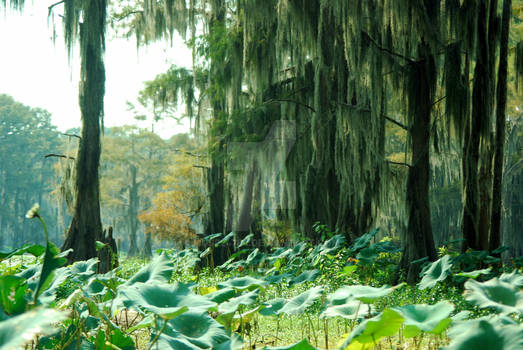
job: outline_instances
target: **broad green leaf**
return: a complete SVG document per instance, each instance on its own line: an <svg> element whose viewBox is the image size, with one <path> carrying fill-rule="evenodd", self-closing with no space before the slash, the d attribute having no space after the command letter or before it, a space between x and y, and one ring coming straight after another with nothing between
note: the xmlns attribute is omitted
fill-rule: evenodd
<svg viewBox="0 0 523 350"><path fill-rule="evenodd" d="M421 290L434 287L438 281L442 281L446 279L450 273L450 270L452 266L449 255L445 255L440 259L432 263L428 269L421 275L423 275L422 279L418 285L418 288Z"/></svg>
<svg viewBox="0 0 523 350"><path fill-rule="evenodd" d="M392 308L396 311L405 319L404 337L409 338L416 336L423 331L436 334L440 334L449 326L452 321L453 320L449 317L454 308L451 304L446 301L442 301L434 305L426 305L422 304L412 305L407 305L402 307Z"/></svg>
<svg viewBox="0 0 523 350"><path fill-rule="evenodd" d="M207 247L204 251L200 253L199 257L202 258L204 258L210 254L212 250L211 247Z"/></svg>
<svg viewBox="0 0 523 350"><path fill-rule="evenodd" d="M40 295L50 286L53 280L55 270L66 263L68 259L59 256L60 251L52 242L48 241L46 247L46 249L37 287L34 294L34 300L36 301Z"/></svg>
<svg viewBox="0 0 523 350"><path fill-rule="evenodd" d="M448 346L442 348L442 350L460 350L483 349L510 350L519 350L523 349L523 328L519 325L512 325L501 327L497 327L485 320L481 320L478 322L468 322L467 327L462 327L463 331L458 334L450 343Z"/></svg>
<svg viewBox="0 0 523 350"><path fill-rule="evenodd" d="M359 250L360 249L367 247L370 243L373 237L378 233L378 229L376 229L372 231L364 234L356 239L353 244L349 249L351 252L355 252Z"/></svg>
<svg viewBox="0 0 523 350"><path fill-rule="evenodd" d="M482 275L485 275L490 273L491 272L491 268L487 268L487 269L476 270L468 272L463 272L457 273L454 275L458 276L470 278L475 279Z"/></svg>
<svg viewBox="0 0 523 350"><path fill-rule="evenodd" d="M0 297L1 309L5 314L13 316L24 312L26 307L27 303L25 296L27 289L24 278L10 275L0 276Z"/></svg>
<svg viewBox="0 0 523 350"><path fill-rule="evenodd" d="M122 350L132 350L136 349L133 339L129 336L123 333L119 330L117 329L113 329L110 336L109 340L111 344Z"/></svg>
<svg viewBox="0 0 523 350"><path fill-rule="evenodd" d="M90 277L96 273L97 271L98 258L93 258L86 261L80 261L76 262L69 267L70 271L72 275L72 281L79 283L87 281Z"/></svg>
<svg viewBox="0 0 523 350"><path fill-rule="evenodd" d="M223 233L214 233L216 234L212 234L204 237L203 239L205 242L209 242L222 236L223 236Z"/></svg>
<svg viewBox="0 0 523 350"><path fill-rule="evenodd" d="M187 311L190 307L192 311L206 311L217 304L202 296L195 294L185 285L181 283L168 284L150 283L145 284L136 281L135 285L119 287L117 298L114 300L112 314L115 315L118 307L122 305L127 308L134 308L140 310L146 310L156 314L165 319L172 319Z"/></svg>
<svg viewBox="0 0 523 350"><path fill-rule="evenodd" d="M280 311L280 313L284 313L290 315L297 315L301 314L317 300L321 295L323 291L323 286L317 286L312 288L311 288L295 297L289 300L283 307Z"/></svg>
<svg viewBox="0 0 523 350"><path fill-rule="evenodd" d="M249 254L245 261L246 265L248 265L261 261L262 258L263 260L264 254L260 253L259 249L257 248L256 248Z"/></svg>
<svg viewBox="0 0 523 350"><path fill-rule="evenodd" d="M346 265L348 266L344 266L343 271L342 273L347 276L350 276L357 270L358 266L356 265Z"/></svg>
<svg viewBox="0 0 523 350"><path fill-rule="evenodd" d="M278 316L281 314L281 310L283 307L287 302L287 300L283 298L276 298L265 302L262 304L266 307L260 310L260 314L264 316Z"/></svg>
<svg viewBox="0 0 523 350"><path fill-rule="evenodd" d="M234 232L231 232L228 234L215 244L216 247L218 247L229 242L234 236Z"/></svg>
<svg viewBox="0 0 523 350"><path fill-rule="evenodd" d="M356 260L357 258L359 260L358 264L361 265L368 266L374 264L375 260L378 258L379 254L377 250L373 247L368 247L360 250L356 256Z"/></svg>
<svg viewBox="0 0 523 350"><path fill-rule="evenodd" d="M253 290L253 289L266 286L268 284L266 281L258 279L248 276L240 277L230 279L218 284L219 288L227 288L227 287L236 289L241 291L246 290Z"/></svg>
<svg viewBox="0 0 523 350"><path fill-rule="evenodd" d="M220 304L236 296L239 293L233 288L223 288L207 294L204 296L209 300L215 302L219 304Z"/></svg>
<svg viewBox="0 0 523 350"><path fill-rule="evenodd" d="M238 334L234 333L233 333L230 339L225 342L220 344L216 346L215 347L216 350L238 350L242 349L243 345L243 342L241 338Z"/></svg>
<svg viewBox="0 0 523 350"><path fill-rule="evenodd" d="M334 236L330 239L323 243L320 247L320 255L325 255L329 254L329 255L334 253L341 249L344 245L346 241L345 237L343 235L339 234Z"/></svg>
<svg viewBox="0 0 523 350"><path fill-rule="evenodd" d="M1 322L0 323L0 350L17 349L22 345L32 340L35 335L44 335L52 333L54 330L54 324L66 319L65 315L55 310L49 309L37 308Z"/></svg>
<svg viewBox="0 0 523 350"><path fill-rule="evenodd" d="M299 275L289 281L289 286L292 286L300 284L306 282L311 282L315 280L320 274L320 271L316 269L312 270L305 271Z"/></svg>
<svg viewBox="0 0 523 350"><path fill-rule="evenodd" d="M375 343L379 342L381 338L394 335L400 328L403 323L404 319L398 312L387 308L380 314L359 324L351 333L349 337L343 344L341 348L345 348L354 340L363 344Z"/></svg>
<svg viewBox="0 0 523 350"><path fill-rule="evenodd" d="M219 345L227 342L229 338L223 326L218 323L205 312L187 312L172 320L168 321L167 326L164 331L160 336L158 346L161 349L213 349Z"/></svg>
<svg viewBox="0 0 523 350"><path fill-rule="evenodd" d="M523 314L523 292L520 291L518 287L512 285L501 281L497 277L483 283L472 280L467 281L465 284L465 299L482 308L492 307L503 313L516 313Z"/></svg>
<svg viewBox="0 0 523 350"><path fill-rule="evenodd" d="M242 305L246 306L254 304L257 300L259 292L259 288L250 292L246 293L234 298L232 298L225 302L220 304L218 307L218 311L223 314L228 314L233 313Z"/></svg>
<svg viewBox="0 0 523 350"><path fill-rule="evenodd" d="M389 287L385 285L379 288L363 285L352 285L350 286L345 286L340 288L333 293L327 296L328 306L345 304L349 301L355 299L367 304L371 304L379 298L383 297L391 293L394 289L400 286L393 287Z"/></svg>
<svg viewBox="0 0 523 350"><path fill-rule="evenodd" d="M159 282L161 283L170 281L174 269L172 261L164 254L156 257L147 265L141 269L126 282L125 285L131 285L138 282L147 283L154 283Z"/></svg>
<svg viewBox="0 0 523 350"><path fill-rule="evenodd" d="M317 350L317 349L308 343L306 339L303 339L303 340L295 344L287 346L275 347L266 347L263 349L270 350Z"/></svg>
<svg viewBox="0 0 523 350"><path fill-rule="evenodd" d="M238 246L238 248L241 248L248 245L253 237L254 237L254 234L252 233L250 233L243 239L242 240Z"/></svg>
<svg viewBox="0 0 523 350"><path fill-rule="evenodd" d="M46 248L44 246L36 244L26 244L21 248L13 250L9 252L0 252L0 261L7 259L13 256L17 256L22 255L26 253L30 254L36 257L38 257L45 253Z"/></svg>
<svg viewBox="0 0 523 350"><path fill-rule="evenodd" d="M363 303L357 300L350 301L345 302L347 303L336 305L332 305L325 308L325 310L320 313L320 317L325 318L336 317L340 317L353 320L356 318L361 319L368 315L372 310L371 306Z"/></svg>
<svg viewBox="0 0 523 350"><path fill-rule="evenodd" d="M518 272L518 270L515 270L511 273L503 273L499 278L500 281L505 282L514 286L521 288L523 287L523 275Z"/></svg>
<svg viewBox="0 0 523 350"><path fill-rule="evenodd" d="M98 252L104 248L105 248L107 244L103 242L99 241L95 241L95 247L97 252L98 250Z"/></svg>

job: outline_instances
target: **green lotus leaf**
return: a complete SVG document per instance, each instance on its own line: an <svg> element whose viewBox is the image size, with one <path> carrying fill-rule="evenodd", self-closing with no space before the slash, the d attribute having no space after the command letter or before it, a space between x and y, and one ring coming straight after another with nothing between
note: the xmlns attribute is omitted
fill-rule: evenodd
<svg viewBox="0 0 523 350"><path fill-rule="evenodd" d="M238 248L241 248L248 245L254 236L254 235L255 234L251 233L244 238L242 240L238 246Z"/></svg>
<svg viewBox="0 0 523 350"><path fill-rule="evenodd" d="M234 298L232 298L225 302L220 304L218 307L218 311L223 314L228 314L236 312L240 305L248 306L254 304L257 300L259 292L259 288L250 292L246 293Z"/></svg>
<svg viewBox="0 0 523 350"><path fill-rule="evenodd" d="M344 245L346 241L344 235L338 234L323 243L320 247L320 255L330 255L336 252L341 249Z"/></svg>
<svg viewBox="0 0 523 350"><path fill-rule="evenodd" d="M289 300L283 307L280 311L280 313L284 313L290 315L297 315L301 314L318 299L321 295L323 291L323 286L317 286L312 288L311 288L295 297Z"/></svg>
<svg viewBox="0 0 523 350"><path fill-rule="evenodd" d="M35 335L46 335L52 333L56 329L52 326L56 323L66 319L66 315L53 309L37 308L0 322L0 350L17 349L22 345L32 340Z"/></svg>
<svg viewBox="0 0 523 350"><path fill-rule="evenodd" d="M214 349L219 350L239 350L243 348L243 341L239 335L235 333L233 333L230 339L223 343L217 345Z"/></svg>
<svg viewBox="0 0 523 350"><path fill-rule="evenodd" d="M253 290L253 289L265 286L268 284L266 281L254 278L250 276L241 277L230 279L218 284L219 288L227 288L227 287L242 291L245 290Z"/></svg>
<svg viewBox="0 0 523 350"><path fill-rule="evenodd" d="M287 346L275 347L266 347L263 349L270 350L317 350L317 349L308 343L307 340L303 339L303 340L295 344Z"/></svg>
<svg viewBox="0 0 523 350"><path fill-rule="evenodd" d="M379 342L381 338L394 335L400 328L404 321L404 319L397 311L387 308L380 314L370 319L368 319L359 324L351 333L345 342L343 343L342 348L345 349L351 342L356 341L363 344L375 343Z"/></svg>
<svg viewBox="0 0 523 350"><path fill-rule="evenodd" d="M154 283L158 282L161 283L170 281L174 268L172 261L165 254L161 254L153 259L149 264L145 266L141 269L126 282L125 285L131 285L138 282L145 283Z"/></svg>
<svg viewBox="0 0 523 350"><path fill-rule="evenodd" d="M236 296L237 296L238 292L233 288L228 287L228 288L219 289L219 290L206 294L205 297L209 300L217 303L220 304Z"/></svg>
<svg viewBox="0 0 523 350"><path fill-rule="evenodd" d="M14 276L10 275L0 276L0 306L2 311L7 315L16 315L24 312L27 304L27 301L25 297L27 289L27 285L25 284L25 280L21 277Z"/></svg>
<svg viewBox="0 0 523 350"><path fill-rule="evenodd" d="M13 256L19 256L27 253L32 255L36 257L38 257L45 253L46 248L44 246L37 244L27 244L20 248L16 249L9 252L0 252L0 261L7 259Z"/></svg>
<svg viewBox="0 0 523 350"><path fill-rule="evenodd" d="M287 302L287 300L283 298L276 298L265 302L262 304L266 307L260 310L260 314L264 316L278 316L281 314L281 310L283 307Z"/></svg>
<svg viewBox="0 0 523 350"><path fill-rule="evenodd" d="M312 270L310 270L302 272L302 273L289 281L289 286L292 286L300 284L306 282L311 282L315 280L320 274L320 271L316 269Z"/></svg>
<svg viewBox="0 0 523 350"><path fill-rule="evenodd" d="M353 300L346 303L337 305L332 305L327 307L320 313L320 317L327 318L336 317L340 317L353 320L356 318L361 319L368 315L372 310L371 306L363 303L357 300Z"/></svg>
<svg viewBox="0 0 523 350"><path fill-rule="evenodd" d="M261 262L266 256L266 254L260 252L258 248L256 248L249 254L245 261L246 264L249 265Z"/></svg>
<svg viewBox="0 0 523 350"><path fill-rule="evenodd" d="M378 251L373 247L368 247L360 250L356 256L356 260L357 258L359 260L358 264L366 266L371 265L375 262L379 255Z"/></svg>
<svg viewBox="0 0 523 350"><path fill-rule="evenodd" d="M497 278L494 278L486 282L482 283L472 280L470 280L465 283L465 299L482 308L492 307L503 313L518 313L523 314L523 294L517 287L502 281Z"/></svg>
<svg viewBox="0 0 523 350"><path fill-rule="evenodd" d="M234 236L234 232L231 232L228 234L215 244L216 247L218 247L229 242Z"/></svg>
<svg viewBox="0 0 523 350"><path fill-rule="evenodd" d="M43 292L50 287L53 281L55 270L65 264L68 260L64 257L60 256L60 252L59 248L55 246L51 241L47 241L46 250L44 255L44 259L39 277L38 283L36 289L34 293L34 300L36 301Z"/></svg>
<svg viewBox="0 0 523 350"><path fill-rule="evenodd" d="M270 284L278 284L282 282L283 280L288 278L292 276L288 274L274 274L276 275L271 275L266 277L265 280Z"/></svg>
<svg viewBox="0 0 523 350"><path fill-rule="evenodd" d="M461 325L459 329L463 330L453 338L448 346L442 348L442 350L459 350L482 349L511 350L519 350L523 349L523 327L520 325L507 325L502 327L496 326L486 320L478 320L480 321L470 320L465 326Z"/></svg>
<svg viewBox="0 0 523 350"><path fill-rule="evenodd" d="M156 314L165 319L172 319L187 311L190 307L192 311L206 311L217 304L202 296L192 293L186 284L178 283L169 284L151 283L143 284L145 283L136 282L133 286L123 286L118 289L118 294L113 303L113 315L115 315L118 307L122 305L127 308L134 308L141 311L146 310Z"/></svg>
<svg viewBox="0 0 523 350"><path fill-rule="evenodd" d="M511 273L503 273L499 278L500 281L505 282L514 286L521 288L523 287L523 275L518 272L518 270L515 270Z"/></svg>
<svg viewBox="0 0 523 350"><path fill-rule="evenodd" d="M349 249L351 252L355 252L359 250L368 246L373 238L378 232L378 229L376 229L372 231L364 234L357 238Z"/></svg>
<svg viewBox="0 0 523 350"><path fill-rule="evenodd" d="M455 275L457 276L475 279L482 275L486 275L490 273L491 273L491 268L487 268L487 269L476 270L468 272L464 272L456 273Z"/></svg>
<svg viewBox="0 0 523 350"><path fill-rule="evenodd" d="M167 326L160 336L158 343L158 347L162 349L214 349L219 344L226 343L229 339L223 326L217 322L205 312L197 312L189 311L167 322Z"/></svg>
<svg viewBox="0 0 523 350"><path fill-rule="evenodd" d="M421 274L423 275L422 279L418 285L418 288L421 290L434 287L437 283L437 282L445 280L449 276L452 265L450 261L450 255L445 255L440 259L432 263L428 269Z"/></svg>
<svg viewBox="0 0 523 350"><path fill-rule="evenodd" d="M398 286L394 287L389 287L385 285L379 288L363 285L352 285L350 286L345 286L340 288L333 293L327 296L327 302L328 306L345 304L352 300L358 300L366 304L371 304L379 298L383 297L391 293Z"/></svg>
<svg viewBox="0 0 523 350"><path fill-rule="evenodd" d="M124 334L121 330L117 329L113 329L111 332L109 339L108 339L110 343L111 344L122 350L135 350L136 348L135 344L131 337L128 335ZM111 348L107 347L108 350Z"/></svg>
<svg viewBox="0 0 523 350"><path fill-rule="evenodd" d="M442 301L434 305L426 305L422 304L414 305L407 305L402 307L392 308L396 311L405 319L404 324L405 325L404 334L405 338L410 338L416 336L422 332L428 332L436 334L440 334L449 326L452 321L453 320L449 317L454 308L448 301Z"/></svg>
<svg viewBox="0 0 523 350"><path fill-rule="evenodd" d="M93 258L86 261L80 261L76 262L69 267L70 271L72 275L72 281L79 283L87 281L90 277L96 273L97 271L98 258Z"/></svg>
<svg viewBox="0 0 523 350"><path fill-rule="evenodd" d="M223 233L214 233L216 234L212 234L204 237L203 240L207 242L209 242L222 236L223 236Z"/></svg>
<svg viewBox="0 0 523 350"><path fill-rule="evenodd" d="M53 273L53 278L51 283L41 294L38 298L39 302L45 305L49 305L51 303L55 300L57 290L65 281L71 277L71 273L68 267L57 268Z"/></svg>
<svg viewBox="0 0 523 350"><path fill-rule="evenodd" d="M202 258L204 258L210 254L212 250L211 247L207 247L204 251L200 253L199 257Z"/></svg>

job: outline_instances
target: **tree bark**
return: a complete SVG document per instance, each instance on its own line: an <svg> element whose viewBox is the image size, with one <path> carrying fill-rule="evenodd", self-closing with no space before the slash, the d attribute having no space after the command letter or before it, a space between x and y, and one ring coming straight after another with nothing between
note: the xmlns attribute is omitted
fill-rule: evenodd
<svg viewBox="0 0 523 350"><path fill-rule="evenodd" d="M137 240L138 218L137 220L139 202L138 191L138 187L139 185L136 180L137 176L137 170L136 166L130 165L131 183L129 187L129 205L128 210L129 230L130 228L129 237L129 247L128 256L136 256L140 253L137 245Z"/></svg>
<svg viewBox="0 0 523 350"><path fill-rule="evenodd" d="M403 253L400 265L407 273L406 277L409 284L417 283L421 269L421 264L412 264L413 261L426 257L431 261L437 258L432 231L429 197L430 163L430 137L431 117L432 95L429 77L434 64L434 57L428 53L418 61L411 63L411 79L417 80L416 87L411 93L409 105L412 106L412 124L409 130L412 143L412 163L408 171L406 195L406 204L408 216L408 223L406 235L403 244Z"/></svg>
<svg viewBox="0 0 523 350"><path fill-rule="evenodd" d="M491 230L489 244L489 251L491 252L496 249L501 245L501 229L502 207L502 193L503 173L504 153L506 120L507 84L507 71L508 41L510 22L511 4L511 0L504 0L503 6L501 30L499 63L498 72L497 93L496 122L494 160L494 172L492 188L492 199Z"/></svg>
<svg viewBox="0 0 523 350"><path fill-rule="evenodd" d="M479 249L478 238L479 240L479 213L480 209L479 196L479 181L478 177L479 149L481 137L481 133L488 118L489 110L489 91L490 82L488 69L489 65L486 21L487 15L487 0L480 0L479 4L477 20L477 49L473 88L472 107L472 113L470 121L470 130L468 141L464 146L463 177L464 188L463 227L463 235L464 241L462 245L462 251L469 249Z"/></svg>
<svg viewBox="0 0 523 350"><path fill-rule="evenodd" d="M80 139L76 165L76 177L75 182L76 198L73 217L62 250L73 248L73 252L68 255L68 263L92 258L97 256L95 241L103 239L100 215L99 188L99 164L101 148L100 139L100 122L103 115L103 101L105 90L105 70L102 56L105 43L104 34L105 26L106 0L90 0L86 5L84 13L84 20L80 30L81 59L82 63L79 101L82 120L82 134Z"/></svg>

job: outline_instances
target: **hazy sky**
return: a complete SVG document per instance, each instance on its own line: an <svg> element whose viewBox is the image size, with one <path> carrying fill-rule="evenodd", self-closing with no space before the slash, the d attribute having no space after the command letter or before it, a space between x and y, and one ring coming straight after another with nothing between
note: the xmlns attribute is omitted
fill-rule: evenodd
<svg viewBox="0 0 523 350"><path fill-rule="evenodd" d="M5 16L0 13L0 94L7 94L12 96L18 101L28 106L44 108L53 114L53 123L61 130L80 126L80 113L78 105L79 50L75 50L72 64L68 63L67 55L60 32L54 45L51 39L53 24L48 24L47 7L52 1L37 0L32 4L26 1L26 8L22 14L8 12ZM127 111L126 101L134 102L145 81L153 79L155 75L166 71L171 64L190 66L191 54L179 37L174 38L172 47L167 43L160 43L142 48L137 52L135 40L115 38L110 31L107 36L105 60L106 68L105 126L112 126L136 123L131 112ZM155 131L159 131L164 138L178 132L187 131L187 125L181 126L171 121L155 125ZM56 23L56 28L61 29L61 23ZM149 127L150 122L140 126Z"/></svg>

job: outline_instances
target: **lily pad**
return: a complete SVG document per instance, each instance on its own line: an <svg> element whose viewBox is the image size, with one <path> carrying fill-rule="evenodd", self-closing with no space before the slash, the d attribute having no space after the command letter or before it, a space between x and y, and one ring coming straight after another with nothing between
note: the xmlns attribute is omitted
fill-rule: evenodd
<svg viewBox="0 0 523 350"><path fill-rule="evenodd" d="M170 281L174 268L172 261L165 254L161 254L153 259L150 263L141 269L126 282L125 285L130 285L141 282L142 283L161 283L165 282L166 283Z"/></svg>
<svg viewBox="0 0 523 350"><path fill-rule="evenodd" d="M300 284L306 282L311 282L315 280L320 274L320 271L316 269L312 270L310 270L302 272L302 273L289 281L289 286L292 286Z"/></svg>
<svg viewBox="0 0 523 350"><path fill-rule="evenodd" d="M295 344L287 346L275 347L266 347L263 349L270 350L317 350L316 348L311 345L305 339Z"/></svg>
<svg viewBox="0 0 523 350"><path fill-rule="evenodd" d="M401 314L405 318L404 336L407 338L415 337L423 331L440 335L449 325L453 320L449 317L454 308L451 304L446 301L442 301L434 305L426 305L422 304L414 305L407 305L402 307L394 308L394 310Z"/></svg>
<svg viewBox="0 0 523 350"><path fill-rule="evenodd" d="M459 350L482 349L511 350L519 350L523 349L523 328L519 325L513 325L501 327L497 327L485 320L481 320L478 322L469 322L467 327L463 327L463 331L458 334L451 342L448 346L442 348L442 350Z"/></svg>
<svg viewBox="0 0 523 350"><path fill-rule="evenodd" d="M444 280L449 276L452 265L450 261L450 255L445 255L440 259L432 263L428 269L421 274L423 275L422 279L418 285L418 288L421 290L434 287L437 283Z"/></svg>
<svg viewBox="0 0 523 350"><path fill-rule="evenodd" d="M397 311L387 308L380 314L359 324L351 333L347 340L343 343L342 348L346 348L351 342L356 341L363 344L378 343L381 338L391 336L397 333L403 323L404 319Z"/></svg>
<svg viewBox="0 0 523 350"><path fill-rule="evenodd" d="M263 305L266 307L260 310L260 314L264 316L278 316L281 314L281 310L283 307L287 302L287 300L283 298L275 298L263 303Z"/></svg>
<svg viewBox="0 0 523 350"><path fill-rule="evenodd" d="M472 280L467 281L465 284L465 299L482 308L492 307L503 313L516 313L523 314L523 294L517 287L502 281L497 278L494 278L486 282L482 283Z"/></svg>
<svg viewBox="0 0 523 350"><path fill-rule="evenodd" d="M227 280L217 285L221 288L225 288L230 287L241 291L244 290L253 290L253 289L265 286L268 284L266 281L258 279L248 276L243 276L245 277L240 277L232 279Z"/></svg>
<svg viewBox="0 0 523 350"><path fill-rule="evenodd" d="M317 286L308 290L289 300L280 311L280 313L284 313L290 315L297 315L301 314L317 300L321 295L323 291L323 286Z"/></svg>

